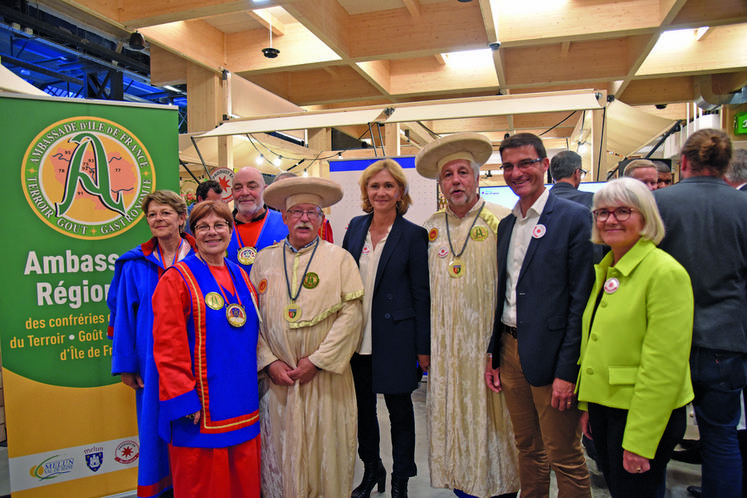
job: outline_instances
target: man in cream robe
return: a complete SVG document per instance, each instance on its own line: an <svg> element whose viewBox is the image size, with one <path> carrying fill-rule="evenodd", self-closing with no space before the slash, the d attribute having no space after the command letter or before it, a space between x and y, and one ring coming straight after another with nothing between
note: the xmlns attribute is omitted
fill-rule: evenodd
<svg viewBox="0 0 747 498"><path fill-rule="evenodd" d="M282 210L289 232L288 238L259 252L252 269L251 278L259 294L259 307L262 320L258 350L258 369L265 372L260 381L260 413L262 444L262 492L264 497L319 497L340 498L349 497L352 490L357 432L355 392L349 360L360 342L363 287L355 261L346 251L318 238L317 231L324 218L321 209L338 201L343 196L339 185L327 179L297 177L267 187L264 200L271 206Z"/></svg>
<svg viewBox="0 0 747 498"><path fill-rule="evenodd" d="M486 355L493 328L493 318L496 305L496 232L499 220L509 212L507 208L487 203L478 194L479 166L488 160L492 152L492 144L486 137L472 133L450 135L423 148L416 158L416 168L422 176L437 179L447 202L446 208L432 215L424 224L429 234L429 263L431 294L431 359L428 383L427 411L428 415L429 459L432 487L448 487L481 498L503 495L514 496L519 487L517 458L511 424L503 396L488 389L484 380Z"/></svg>

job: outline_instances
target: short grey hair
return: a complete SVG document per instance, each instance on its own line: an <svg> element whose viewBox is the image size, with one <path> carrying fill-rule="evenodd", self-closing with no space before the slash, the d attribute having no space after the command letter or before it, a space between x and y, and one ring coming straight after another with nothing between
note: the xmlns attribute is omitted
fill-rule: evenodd
<svg viewBox="0 0 747 498"><path fill-rule="evenodd" d="M665 163L661 161L653 161L653 163L657 169L658 174L659 173L670 173L672 172L670 166L669 166Z"/></svg>
<svg viewBox="0 0 747 498"><path fill-rule="evenodd" d="M632 177L634 169L645 168L654 168L658 170L656 166L652 161L644 159L636 159L626 165L625 170L624 168L623 176L628 177Z"/></svg>
<svg viewBox="0 0 747 498"><path fill-rule="evenodd" d="M609 182L601 187L594 195L593 202L593 209L595 210L602 206L619 205L630 207L639 211L644 219L644 226L640 233L641 237L653 241L657 246L665 236L665 228L652 193L645 184L633 178L623 177ZM603 244L596 222L592 226L592 242L596 244Z"/></svg>
<svg viewBox="0 0 747 498"><path fill-rule="evenodd" d="M577 170L582 169L582 158L577 152L567 150L569 151L562 151L557 154L551 159L550 168L550 172L553 180L557 181L562 179L571 177Z"/></svg>
<svg viewBox="0 0 747 498"><path fill-rule="evenodd" d="M730 163L725 173L725 177L732 183L738 184L747 183L747 150L743 149L734 149Z"/></svg>

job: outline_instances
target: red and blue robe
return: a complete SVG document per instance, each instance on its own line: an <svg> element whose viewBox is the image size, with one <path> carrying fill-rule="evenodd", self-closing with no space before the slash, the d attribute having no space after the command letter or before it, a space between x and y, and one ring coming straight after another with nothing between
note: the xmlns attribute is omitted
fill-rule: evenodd
<svg viewBox="0 0 747 498"><path fill-rule="evenodd" d="M165 272L153 296L154 320L154 355L159 374L160 400L159 435L171 445L198 448L218 448L240 444L259 436L256 348L258 336L259 319L256 309L256 294L246 274L239 266L224 260L232 276L234 289L221 288L206 264L196 256L190 256ZM233 327L227 322L225 306L214 310L205 304L208 293L215 293L231 303L241 303L246 313L246 321L242 327ZM199 411L202 416L196 426L187 416Z"/></svg>
<svg viewBox="0 0 747 498"><path fill-rule="evenodd" d="M152 334L153 316L151 300L155 288L165 269L164 265L157 256L157 239L153 238L122 255L115 263L115 272L107 298L110 314L108 337L113 340L112 365L112 376L124 373L137 373L143 380L145 388L136 390L136 407L140 448L137 496L143 498L157 497L172 485L167 444L159 437L157 432L159 401L158 396L158 376L153 357L153 338ZM194 238L185 235L183 247L189 247L189 254L194 253Z"/></svg>

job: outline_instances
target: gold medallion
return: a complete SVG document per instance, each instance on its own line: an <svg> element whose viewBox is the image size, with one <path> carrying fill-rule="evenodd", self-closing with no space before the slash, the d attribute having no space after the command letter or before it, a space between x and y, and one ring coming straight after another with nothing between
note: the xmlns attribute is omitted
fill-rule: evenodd
<svg viewBox="0 0 747 498"><path fill-rule="evenodd" d="M449 270L449 275L453 278L459 278L463 276L465 272L465 268L464 263L460 258L456 258L449 262L448 266Z"/></svg>
<svg viewBox="0 0 747 498"><path fill-rule="evenodd" d="M470 236L473 240L478 241L485 241L488 237L488 228L481 226L474 226L470 232Z"/></svg>
<svg viewBox="0 0 747 498"><path fill-rule="evenodd" d="M303 287L307 289L313 289L317 287L319 283L319 277L316 273L312 272L308 272L305 276L303 280Z"/></svg>
<svg viewBox="0 0 747 498"><path fill-rule="evenodd" d="M301 316L301 311L299 306L294 303L290 303L285 309L285 318L287 322L293 323L299 320Z"/></svg>
<svg viewBox="0 0 747 498"><path fill-rule="evenodd" d="M237 257L238 261L243 265L251 265L253 264L257 254L257 250L253 247L249 246L245 246L238 250Z"/></svg>
<svg viewBox="0 0 747 498"><path fill-rule="evenodd" d="M224 301L223 297L219 294L215 292L209 292L205 297L205 302L207 306L211 309L215 310L219 310L224 307Z"/></svg>
<svg viewBox="0 0 747 498"><path fill-rule="evenodd" d="M246 322L247 317L245 309L239 304L231 303L226 308L226 316L228 321L231 326L236 327L242 327Z"/></svg>

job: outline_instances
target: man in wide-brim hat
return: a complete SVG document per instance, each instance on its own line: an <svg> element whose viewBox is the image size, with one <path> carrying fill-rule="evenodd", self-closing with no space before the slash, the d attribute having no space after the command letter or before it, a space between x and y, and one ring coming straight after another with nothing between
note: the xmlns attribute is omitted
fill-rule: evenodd
<svg viewBox="0 0 747 498"><path fill-rule="evenodd" d="M494 149L488 137L474 133L457 133L426 145L416 157L416 169L423 176L437 180L448 205L428 219L424 225L429 234L429 263L431 296L431 361L428 386L428 429L430 452L431 486L457 489L463 494L482 497L507 495L514 496L519 487L515 445L508 414L502 395L488 390L483 378L487 349L493 329L493 318L496 305L496 231L499 221L510 210L484 201L479 194L479 167L487 162Z"/></svg>
<svg viewBox="0 0 747 498"><path fill-rule="evenodd" d="M251 279L259 294L259 307L262 320L258 349L258 368L267 374L260 381L260 416L262 431L262 493L265 498L297 496L348 496L353 487L356 435L356 407L353 380L349 362L360 341L363 287L355 261L348 252L321 239L317 233L324 220L323 208L333 205L342 198L342 188L330 179L296 176L271 185L264 191L264 200L270 206L281 211L288 230L288 238L259 252L252 269Z"/></svg>

